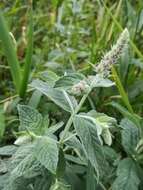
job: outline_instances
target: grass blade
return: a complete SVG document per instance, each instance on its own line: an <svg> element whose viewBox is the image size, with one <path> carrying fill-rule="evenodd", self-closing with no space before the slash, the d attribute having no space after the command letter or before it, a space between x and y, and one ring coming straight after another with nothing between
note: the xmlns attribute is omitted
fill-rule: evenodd
<svg viewBox="0 0 143 190"><path fill-rule="evenodd" d="M5 119L3 107L4 106L0 106L0 141L3 137L6 125L5 124Z"/></svg>
<svg viewBox="0 0 143 190"><path fill-rule="evenodd" d="M24 69L22 81L20 91L20 96L23 97L24 97L27 89L28 81L31 69L32 58L33 50L33 11L32 6L31 4L29 16L30 20L29 26L28 37L28 45L26 55Z"/></svg>
<svg viewBox="0 0 143 190"><path fill-rule="evenodd" d="M117 6L116 11L114 15L114 19L115 17L117 19L119 15L121 10L122 0L119 0L119 2ZM115 22L112 22L111 28L110 29L109 34L107 38L107 41L110 41L112 36L115 24Z"/></svg>
<svg viewBox="0 0 143 190"><path fill-rule="evenodd" d="M120 31L123 31L123 29L121 25L116 18L112 13L108 7L106 5L103 0L100 0L107 12L109 14L113 21ZM138 57L142 59L140 60L143 60L143 55L132 40L130 40L130 43L134 51L138 56Z"/></svg>
<svg viewBox="0 0 143 190"><path fill-rule="evenodd" d="M21 78L20 75L20 67L17 57L14 45L13 45L11 37L10 37L7 25L1 11L0 12L0 39L2 42L2 44L4 48L5 55L7 58L8 63L10 67L10 69L12 76L14 84L18 93L19 93L20 87Z"/></svg>
<svg viewBox="0 0 143 190"><path fill-rule="evenodd" d="M112 71L113 77L119 92L125 105L130 113L134 113L134 112L130 103L127 95L122 84L118 75L114 67L112 67Z"/></svg>

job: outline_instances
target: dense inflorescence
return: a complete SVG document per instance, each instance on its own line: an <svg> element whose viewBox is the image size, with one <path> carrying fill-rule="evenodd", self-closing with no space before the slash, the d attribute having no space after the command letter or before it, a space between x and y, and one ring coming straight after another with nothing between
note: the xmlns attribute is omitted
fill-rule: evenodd
<svg viewBox="0 0 143 190"><path fill-rule="evenodd" d="M117 39L117 43L113 46L109 52L105 54L99 64L95 67L95 71L98 73L100 73L104 78L105 76L105 78L109 76L111 67L112 67L112 65L116 63L123 53L127 47L129 40L129 33L127 29L125 29L121 34L118 40Z"/></svg>

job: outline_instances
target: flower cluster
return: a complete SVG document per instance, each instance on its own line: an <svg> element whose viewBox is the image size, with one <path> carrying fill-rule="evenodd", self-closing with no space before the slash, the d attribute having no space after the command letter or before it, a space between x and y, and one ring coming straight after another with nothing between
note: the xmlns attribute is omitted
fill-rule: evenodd
<svg viewBox="0 0 143 190"><path fill-rule="evenodd" d="M85 80L81 80L81 81L73 86L71 90L71 94L74 95L79 96L86 93L88 91L89 87L89 86Z"/></svg>
<svg viewBox="0 0 143 190"><path fill-rule="evenodd" d="M118 40L117 41L117 42L111 49L107 54L105 54L100 62L95 68L96 73L100 74L105 78L109 76L112 65L116 63L121 56L128 44L129 40L129 33L127 29L125 29L121 34Z"/></svg>

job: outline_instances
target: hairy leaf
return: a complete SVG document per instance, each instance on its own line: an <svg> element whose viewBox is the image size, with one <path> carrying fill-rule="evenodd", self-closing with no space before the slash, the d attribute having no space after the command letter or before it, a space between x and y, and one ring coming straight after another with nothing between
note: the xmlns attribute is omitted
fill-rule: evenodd
<svg viewBox="0 0 143 190"><path fill-rule="evenodd" d="M51 172L54 174L56 173L57 166L58 162L58 154L59 150L58 152L57 142L54 140L48 137L42 137L38 139L35 146L34 150L34 154L38 161L46 168Z"/></svg>
<svg viewBox="0 0 143 190"><path fill-rule="evenodd" d="M82 80L85 79L85 76L81 74L77 73L69 73L71 74L66 74L68 75L61 77L58 81L57 80L55 84L55 88L58 88L66 90L70 89L72 86L78 83Z"/></svg>
<svg viewBox="0 0 143 190"><path fill-rule="evenodd" d="M137 169L135 163L132 159L128 158L127 158L123 160L119 163L119 165L117 171L117 177L113 184L112 189L115 190L138 190L138 188L140 181L136 171Z"/></svg>
<svg viewBox="0 0 143 190"><path fill-rule="evenodd" d="M95 123L94 123L90 120L86 118L82 117L79 116L81 115L76 115L74 119L74 126L78 135L79 136L84 148L86 155L86 156L91 163L94 168L95 168L97 173L99 172L99 167L98 162L99 156L101 159L101 156L103 161L103 154L101 148L100 142L98 138L96 127Z"/></svg>
<svg viewBox="0 0 143 190"><path fill-rule="evenodd" d="M71 112L73 112L74 109L77 105L77 103L74 97L70 96L64 91L62 91L58 89L53 88L48 85L45 82L38 80L34 81L32 81L34 82L30 85L40 91L50 99L56 104L66 111Z"/></svg>
<svg viewBox="0 0 143 190"><path fill-rule="evenodd" d="M123 129L121 135L122 133L122 144L126 152L131 155L135 153L135 149L140 138L139 130L133 122L128 119L123 119L121 123L120 124L120 125Z"/></svg>
<svg viewBox="0 0 143 190"><path fill-rule="evenodd" d="M34 132L35 133L39 133L41 129L42 119L42 115L35 109L29 106L23 105L18 105L18 109L20 122L20 129L23 130L27 129Z"/></svg>
<svg viewBox="0 0 143 190"><path fill-rule="evenodd" d="M94 87L111 87L111 86L115 85L115 83L108 79L106 79L102 77L98 74L95 76L89 76L89 81L91 86Z"/></svg>
<svg viewBox="0 0 143 190"><path fill-rule="evenodd" d="M36 176L40 174L40 164L32 154L30 154L26 156L17 166L12 172L11 174L13 179L23 176L27 178L35 177Z"/></svg>
<svg viewBox="0 0 143 190"><path fill-rule="evenodd" d="M8 146L0 147L0 156L11 156L16 152L17 148L16 146L12 145L6 145Z"/></svg>

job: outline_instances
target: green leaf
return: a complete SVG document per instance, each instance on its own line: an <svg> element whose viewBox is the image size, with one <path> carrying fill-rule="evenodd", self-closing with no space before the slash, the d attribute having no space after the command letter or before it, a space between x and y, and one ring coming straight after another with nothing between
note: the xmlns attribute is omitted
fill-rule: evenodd
<svg viewBox="0 0 143 190"><path fill-rule="evenodd" d="M12 162L11 162L13 170L18 164L20 164L20 163L26 156L31 154L32 151L33 153L33 149L34 145L31 143L28 144L20 146L17 150L12 156Z"/></svg>
<svg viewBox="0 0 143 190"><path fill-rule="evenodd" d="M97 175L99 172L99 170L98 159L102 157L102 161L104 159L103 156L103 154L101 148L100 142L98 138L97 131L95 123L94 123L90 120L86 118L79 116L81 115L76 115L73 120L74 126L79 137L83 145L83 147L85 151L87 159L91 162L92 166L96 169Z"/></svg>
<svg viewBox="0 0 143 190"><path fill-rule="evenodd" d="M119 165L117 171L117 177L113 184L112 189L113 190L138 190L138 187L140 182L139 178L137 174L137 168L134 161L132 159L128 158L127 158L123 160L119 163Z"/></svg>
<svg viewBox="0 0 143 190"><path fill-rule="evenodd" d="M0 160L0 176L2 173L2 175L8 172L8 170L5 162L1 159Z"/></svg>
<svg viewBox="0 0 143 190"><path fill-rule="evenodd" d="M139 141L140 137L139 127L138 129L137 127L133 122L128 119L123 119L120 124L120 125L123 129L121 135L122 133L122 144L126 152L131 155L134 154L135 154L135 149Z"/></svg>
<svg viewBox="0 0 143 190"><path fill-rule="evenodd" d="M64 89L62 90L67 90L69 89L74 85L80 82L81 80L85 79L85 76L79 73L69 73L71 74L66 74L68 75L61 77L57 82L56 80L55 87L55 88Z"/></svg>
<svg viewBox="0 0 143 190"><path fill-rule="evenodd" d="M61 128L64 124L65 123L61 121L61 122L58 123L52 126L51 126L48 128L47 129L45 132L45 136L46 134L47 136L54 133Z"/></svg>
<svg viewBox="0 0 143 190"><path fill-rule="evenodd" d="M38 139L35 146L34 150L34 154L38 161L46 168L52 173L55 174L57 169L58 159L59 149L58 151L57 143L56 141L48 137L42 137Z"/></svg>
<svg viewBox="0 0 143 190"><path fill-rule="evenodd" d="M29 106L35 108L37 108L39 103L42 96L42 93L37 90L35 90L32 95L28 103Z"/></svg>
<svg viewBox="0 0 143 190"><path fill-rule="evenodd" d="M105 143L110 146L112 143L112 135L109 129L114 127L116 124L117 123L115 118L110 117L107 115L103 113L96 112L95 110L90 110L92 111L88 112L88 115L92 116L92 119L93 117L95 124L96 122L97 130L97 131L100 136L101 134L103 138ZM101 132L98 130L101 129Z"/></svg>
<svg viewBox="0 0 143 190"><path fill-rule="evenodd" d="M14 169L11 174L11 178L14 179L15 179L22 176L29 178L34 177L40 174L40 164L32 154L30 154L26 156Z"/></svg>
<svg viewBox="0 0 143 190"><path fill-rule="evenodd" d="M37 134L38 133L41 131L42 117L42 115L35 109L29 106L23 105L18 105L18 110L20 122L20 130L26 130L26 129L33 132Z"/></svg>
<svg viewBox="0 0 143 190"><path fill-rule="evenodd" d="M104 129L102 133L102 137L103 137L105 143L109 146L111 146L112 142L112 135L109 129L107 128L108 129Z"/></svg>
<svg viewBox="0 0 143 190"><path fill-rule="evenodd" d="M5 186L6 187L7 186L9 174L7 173L4 175L0 175L0 189L3 190Z"/></svg>
<svg viewBox="0 0 143 190"><path fill-rule="evenodd" d="M110 126L113 126L117 123L115 118L109 116L103 113L98 112L94 110L90 110L92 111L88 112L88 116L89 115L93 117L97 120L102 123L105 123Z"/></svg>
<svg viewBox="0 0 143 190"><path fill-rule="evenodd" d="M59 79L59 75L58 77L57 74L54 72L50 70L46 70L48 71L45 71L41 73L40 74L40 79L44 80L49 86L53 87L58 79Z"/></svg>
<svg viewBox="0 0 143 190"><path fill-rule="evenodd" d="M87 171L86 180L86 190L95 190L97 186L97 181L95 175L94 168L93 167L90 163L89 161L88 163Z"/></svg>
<svg viewBox="0 0 143 190"><path fill-rule="evenodd" d="M65 110L69 112L73 112L75 107L77 106L77 103L74 97L70 96L64 91L62 91L58 89L53 88L49 86L44 82L39 80L35 80L37 81L32 81L34 82L30 85L35 88L44 94L56 104Z"/></svg>
<svg viewBox="0 0 143 190"><path fill-rule="evenodd" d="M105 79L98 74L95 76L89 76L89 84L93 87L110 87L114 85L115 85L115 83L108 79Z"/></svg>
<svg viewBox="0 0 143 190"><path fill-rule="evenodd" d="M17 148L16 146L12 145L8 145L6 146L0 147L0 156L11 156L16 152Z"/></svg>

